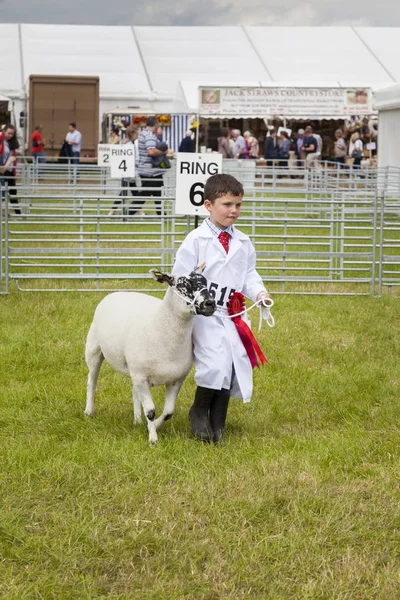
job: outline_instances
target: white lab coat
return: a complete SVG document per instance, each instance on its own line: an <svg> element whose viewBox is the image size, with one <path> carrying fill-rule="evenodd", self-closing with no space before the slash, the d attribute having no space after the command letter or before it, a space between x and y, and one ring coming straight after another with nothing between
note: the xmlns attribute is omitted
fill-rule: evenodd
<svg viewBox="0 0 400 600"><path fill-rule="evenodd" d="M216 291L217 310L211 318L199 315L194 317L193 339L194 349L195 379L198 386L214 389L230 389L233 397L243 398L244 402L249 402L252 394L252 369L250 361L234 324L230 319L222 319L217 315L227 315L226 307L230 292L241 292L254 302L259 292L266 290L263 283L255 268L256 260L255 250L248 236L235 228L230 243L228 255L205 221L204 221L200 227L188 234L177 253L176 260L172 273L176 276L184 275L192 271L200 264L206 262L206 267L203 273L208 281L209 289ZM231 389L233 367L235 375ZM246 314L242 318L246 320Z"/></svg>

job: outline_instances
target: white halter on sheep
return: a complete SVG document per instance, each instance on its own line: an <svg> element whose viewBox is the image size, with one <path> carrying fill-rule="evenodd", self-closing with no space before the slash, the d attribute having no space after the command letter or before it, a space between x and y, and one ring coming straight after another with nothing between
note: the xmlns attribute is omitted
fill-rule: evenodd
<svg viewBox="0 0 400 600"><path fill-rule="evenodd" d="M157 430L164 421L172 417L177 396L184 380L189 372L192 364L192 336L193 314L199 314L210 317L216 309L215 301L207 288L207 281L201 273L206 268L202 265L188 276L176 278L156 270L150 271L155 280L169 285L163 300L144 294L133 292L118 292L107 295L98 305L88 334L85 354L89 372L87 386L86 415L92 415L94 411L94 395L101 366L104 359L116 370L132 379L133 391L134 422L141 423L141 405L147 421L150 443L157 443ZM161 415L155 420L155 408L151 393L151 386L166 385L166 391L164 407Z"/></svg>

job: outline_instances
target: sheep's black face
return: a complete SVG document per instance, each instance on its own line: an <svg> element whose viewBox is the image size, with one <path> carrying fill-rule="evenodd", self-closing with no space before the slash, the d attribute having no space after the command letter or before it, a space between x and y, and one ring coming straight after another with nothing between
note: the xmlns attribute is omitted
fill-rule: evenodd
<svg viewBox="0 0 400 600"><path fill-rule="evenodd" d="M201 315L210 316L216 311L216 303L214 298L208 289L206 279L200 272L193 271L190 275L183 277L179 277L176 282L177 291L192 305L195 313Z"/></svg>

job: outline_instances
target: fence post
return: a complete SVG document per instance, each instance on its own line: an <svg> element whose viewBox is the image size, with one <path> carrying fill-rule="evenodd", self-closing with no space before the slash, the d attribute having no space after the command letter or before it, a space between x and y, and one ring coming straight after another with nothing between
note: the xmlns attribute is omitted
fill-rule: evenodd
<svg viewBox="0 0 400 600"><path fill-rule="evenodd" d="M381 197L381 204L380 225L380 229L379 252L379 276L378 293L379 298L382 296L383 278L383 249L384 229L385 207L385 193L383 190Z"/></svg>
<svg viewBox="0 0 400 600"><path fill-rule="evenodd" d="M9 248L8 213L9 208L8 199L9 194L8 187L8 182L5 185L5 192L4 213L5 235L5 266L4 270L5 284L5 294L9 294Z"/></svg>
<svg viewBox="0 0 400 600"><path fill-rule="evenodd" d="M374 298L375 294L375 290L376 268L377 241L377 230L378 208L378 192L376 189L373 199L374 204L373 211L373 227L372 250L372 261L371 294Z"/></svg>
<svg viewBox="0 0 400 600"><path fill-rule="evenodd" d="M5 204L3 197L2 182L0 182L0 194L1 198L0 209L0 294L3 294L3 280L3 212Z"/></svg>

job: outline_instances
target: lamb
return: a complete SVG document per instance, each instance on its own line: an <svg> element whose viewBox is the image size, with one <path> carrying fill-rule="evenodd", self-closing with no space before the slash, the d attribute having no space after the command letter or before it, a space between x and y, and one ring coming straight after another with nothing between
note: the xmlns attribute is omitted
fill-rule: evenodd
<svg viewBox="0 0 400 600"><path fill-rule="evenodd" d="M192 340L193 314L211 316L216 309L216 302L207 287L207 279L201 274L206 266L202 265L187 276L176 278L156 270L149 271L155 280L169 285L163 300L144 294L133 292L117 292L109 294L98 305L87 337L85 357L89 372L87 384L86 415L94 415L94 395L101 366L104 359L117 371L131 378L133 386L134 423L141 423L141 405L146 418L150 445L157 442L157 431L164 421L172 417L177 396L192 364ZM156 420L151 386L166 385L165 401L162 413Z"/></svg>

